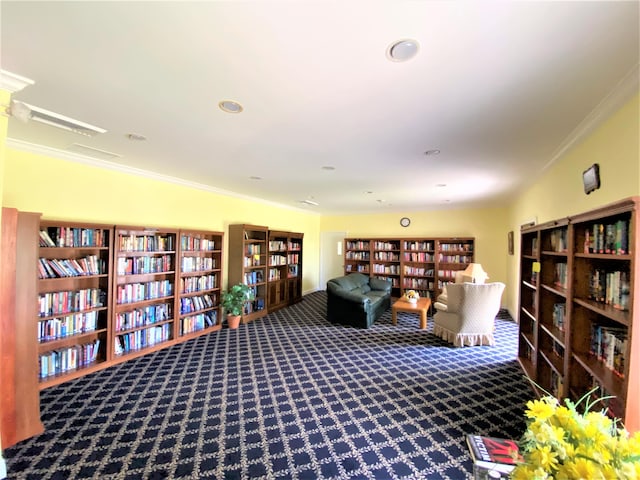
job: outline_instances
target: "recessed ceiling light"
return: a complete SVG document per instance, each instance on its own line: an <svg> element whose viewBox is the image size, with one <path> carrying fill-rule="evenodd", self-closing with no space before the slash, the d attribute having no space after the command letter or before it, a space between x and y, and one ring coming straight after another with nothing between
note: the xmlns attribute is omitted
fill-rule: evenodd
<svg viewBox="0 0 640 480"><path fill-rule="evenodd" d="M262 177L258 176L250 176L249 179L254 180L262 180Z"/></svg>
<svg viewBox="0 0 640 480"><path fill-rule="evenodd" d="M441 183L440 184L436 184L436 187L443 188L441 187L446 187L447 185L448 184Z"/></svg>
<svg viewBox="0 0 640 480"><path fill-rule="evenodd" d="M335 170L335 167L331 166L323 166L322 169L324 170L331 171Z"/></svg>
<svg viewBox="0 0 640 480"><path fill-rule="evenodd" d="M419 49L419 45L417 41L412 39L404 39L391 44L387 50L387 57L392 61L397 62L401 62L406 61L414 57L417 53Z"/></svg>
<svg viewBox="0 0 640 480"><path fill-rule="evenodd" d="M427 150L425 153L425 155L429 156L434 155L438 155L440 152L441 151L437 149L433 149L431 150Z"/></svg>
<svg viewBox="0 0 640 480"><path fill-rule="evenodd" d="M237 102L230 100L222 100L224 101L220 101L218 105L220 109L228 113L239 113L243 111L243 107Z"/></svg>
<svg viewBox="0 0 640 480"><path fill-rule="evenodd" d="M375 192L371 191L366 191L363 193L368 194L372 194Z"/></svg>
<svg viewBox="0 0 640 480"><path fill-rule="evenodd" d="M304 199L306 200L302 200L299 202L305 204L309 205L318 206L319 204L319 203L309 199Z"/></svg>

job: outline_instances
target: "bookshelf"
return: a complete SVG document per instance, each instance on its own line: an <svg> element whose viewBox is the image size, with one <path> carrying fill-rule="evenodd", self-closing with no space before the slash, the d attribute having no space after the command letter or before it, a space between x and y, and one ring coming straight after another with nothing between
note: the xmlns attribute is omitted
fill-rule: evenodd
<svg viewBox="0 0 640 480"><path fill-rule="evenodd" d="M301 300L302 256L302 246L303 234L281 231L269 230L268 251L267 290L267 303L268 311L272 312Z"/></svg>
<svg viewBox="0 0 640 480"><path fill-rule="evenodd" d="M347 238L344 243L345 259L344 268L345 274L356 272L392 280L392 296L400 296L408 289L417 290L422 297L436 298L446 283L454 281L456 271L465 269L469 263L474 262L474 238L468 237L452 238Z"/></svg>
<svg viewBox="0 0 640 480"><path fill-rule="evenodd" d="M2 265L0 272L0 350L2 357L0 364L0 382L2 393L0 397L0 431L2 448L7 448L25 439L43 432L44 428L40 418L40 400L38 384L37 307L36 299L38 294L36 280L38 257L38 237L40 213L22 212L12 208L3 208L0 244L0 261Z"/></svg>
<svg viewBox="0 0 640 480"><path fill-rule="evenodd" d="M229 225L229 250L228 281L230 286L239 283L243 283L251 287L255 298L252 302L248 302L245 307L245 311L241 318L244 323L258 319L267 314L267 284L268 252L268 227L242 224Z"/></svg>
<svg viewBox="0 0 640 480"><path fill-rule="evenodd" d="M522 230L521 235L519 329L519 361L528 377L536 384L560 398L567 397L576 400L594 387L598 388L596 396L610 395L615 397L604 402L611 415L622 419L631 432L640 430L640 409L637 400L640 390L640 338L631 334L639 323L636 299L639 295L640 287L634 280L640 269L635 257L639 245L637 216L638 198L631 198L587 212Z"/></svg>
<svg viewBox="0 0 640 480"><path fill-rule="evenodd" d="M180 270L179 275L179 314L178 337L192 337L220 329L222 324L222 314L220 304L222 268L223 264L223 232L191 231L181 230L179 236L180 240L179 247Z"/></svg>
<svg viewBox="0 0 640 480"><path fill-rule="evenodd" d="M97 369L108 360L108 337L111 291L110 271L112 262L113 227L99 224L41 221L39 239L38 284L37 306L38 375L41 389L87 374Z"/></svg>
<svg viewBox="0 0 640 480"><path fill-rule="evenodd" d="M110 358L138 356L137 354L159 349L176 338L176 291L178 231L170 229L149 229L142 227L117 227L115 230L113 304L113 325L110 331Z"/></svg>

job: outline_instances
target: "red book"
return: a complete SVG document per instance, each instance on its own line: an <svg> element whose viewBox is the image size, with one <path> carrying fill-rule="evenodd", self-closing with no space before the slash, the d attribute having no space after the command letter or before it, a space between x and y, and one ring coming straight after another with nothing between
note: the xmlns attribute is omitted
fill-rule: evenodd
<svg viewBox="0 0 640 480"><path fill-rule="evenodd" d="M474 464L474 472L480 470L498 472L502 475L495 478L507 477L517 464L523 461L522 457L519 453L516 440L467 434L467 442Z"/></svg>

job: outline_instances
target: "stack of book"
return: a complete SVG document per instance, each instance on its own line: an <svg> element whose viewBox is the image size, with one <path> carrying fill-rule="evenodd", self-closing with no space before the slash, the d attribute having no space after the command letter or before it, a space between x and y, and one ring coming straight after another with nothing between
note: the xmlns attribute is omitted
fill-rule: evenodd
<svg viewBox="0 0 640 480"><path fill-rule="evenodd" d="M519 454L517 442L513 440L486 436L467 434L467 442L473 462L473 480L479 480L508 479L511 471L515 468L516 464L522 461L522 456Z"/></svg>

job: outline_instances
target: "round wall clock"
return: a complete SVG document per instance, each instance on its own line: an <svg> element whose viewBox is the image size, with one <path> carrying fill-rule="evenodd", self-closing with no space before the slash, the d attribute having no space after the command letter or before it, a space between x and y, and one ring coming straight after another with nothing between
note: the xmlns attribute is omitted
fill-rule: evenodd
<svg viewBox="0 0 640 480"><path fill-rule="evenodd" d="M409 226L411 221L410 220L408 217L402 217L400 220L400 225L403 227L407 227Z"/></svg>

